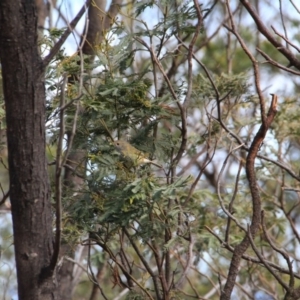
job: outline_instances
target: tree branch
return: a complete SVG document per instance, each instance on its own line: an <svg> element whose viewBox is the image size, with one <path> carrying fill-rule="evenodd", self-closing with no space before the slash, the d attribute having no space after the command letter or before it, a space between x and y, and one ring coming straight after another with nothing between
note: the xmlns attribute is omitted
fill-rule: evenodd
<svg viewBox="0 0 300 300"><path fill-rule="evenodd" d="M49 54L44 58L43 63L43 68L47 68L46 67L58 52L61 47L66 40L77 24L89 6L91 1L92 0L87 0L86 2L76 16L69 25L68 27L61 37L51 50Z"/></svg>
<svg viewBox="0 0 300 300"><path fill-rule="evenodd" d="M273 94L272 97L272 101L265 121L260 127L252 143L247 156L246 165L246 173L252 198L252 207L253 211L251 224L249 229L252 236L254 238L261 224L261 200L256 178L255 165L255 159L261 145L272 122L276 114L277 110L277 95ZM230 300L232 291L235 284L236 278L238 274L241 259L243 255L249 246L250 241L247 233L244 238L239 245L235 247L229 270L228 277L223 291L221 295L221 300Z"/></svg>
<svg viewBox="0 0 300 300"><path fill-rule="evenodd" d="M240 1L252 17L255 22L260 33L264 35L275 48L286 57L289 61L291 66L295 66L296 68L300 70L300 62L297 58L289 49L285 47L279 42L278 41L266 27L263 23L260 16L258 14L255 10L250 3L250 1L244 0L240 0Z"/></svg>

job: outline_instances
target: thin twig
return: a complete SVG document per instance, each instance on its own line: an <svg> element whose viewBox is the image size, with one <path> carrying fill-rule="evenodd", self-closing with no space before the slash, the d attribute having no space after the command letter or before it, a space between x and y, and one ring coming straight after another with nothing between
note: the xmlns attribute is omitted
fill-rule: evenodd
<svg viewBox="0 0 300 300"><path fill-rule="evenodd" d="M61 217L62 211L61 203L62 193L62 180L61 178L63 162L62 161L63 143L65 132L65 126L64 111L61 109L59 119L60 122L59 127L59 134L56 155L55 181L55 200L56 222L55 243L50 267L53 271L55 269L57 262L59 258L61 239L62 219L61 221L62 215ZM63 81L61 85L60 102L60 106L63 106L65 103L65 93L67 82L67 74L64 74Z"/></svg>
<svg viewBox="0 0 300 300"><path fill-rule="evenodd" d="M158 299L162 299L160 298L160 294L159 287L157 281L157 277L151 268L141 252L140 251L132 237L126 228L124 226L123 230L127 237L134 249L136 253L142 262L147 271L150 275L153 281L157 298ZM141 289L145 291L145 289L143 288Z"/></svg>
<svg viewBox="0 0 300 300"><path fill-rule="evenodd" d="M261 118L263 125L266 121L266 117L265 113L266 111L264 98L260 87L260 74L257 60L256 59L252 54L246 45L244 41L237 31L236 28L230 8L228 0L226 0L226 4L229 15L230 16L231 28L224 24L224 27L229 31L235 35L235 36L238 40L242 48L245 53L249 58L252 63L254 73L255 85L256 89L259 99L260 106Z"/></svg>
<svg viewBox="0 0 300 300"><path fill-rule="evenodd" d="M284 66L276 61L273 60L273 59L260 49L258 48L255 49L267 60L267 63L269 63L279 68L292 74L300 76L300 72L294 70L290 68Z"/></svg>
<svg viewBox="0 0 300 300"><path fill-rule="evenodd" d="M87 262L89 272L87 272L89 278L92 283L98 287L101 294L105 300L109 300L108 299L104 293L104 292L97 279L93 271L91 264L91 244L89 244L87 245L88 249L88 253Z"/></svg>
<svg viewBox="0 0 300 300"><path fill-rule="evenodd" d="M290 277L289 287L292 288L294 287L295 281L294 275L293 268L292 264L288 255L286 252L278 248L272 241L267 232L267 229L265 224L264 215L264 211L261 212L262 222L262 228L266 239L270 245L274 250L282 255L286 261L288 266Z"/></svg>
<svg viewBox="0 0 300 300"><path fill-rule="evenodd" d="M194 0L194 6L196 10L197 18L197 22L193 36L190 43L189 42L187 59L188 65L187 84L188 84L187 89L186 96L183 103L183 106L186 111L188 108L192 92L193 82L192 78L193 74L193 66L192 62L193 54L193 48L197 40L200 30L203 25L203 19L199 4L197 0Z"/></svg>
<svg viewBox="0 0 300 300"><path fill-rule="evenodd" d="M216 143L214 148L213 146L213 153L210 157L208 150L205 160L200 168L200 170L196 178L192 184L188 194L183 204L181 205L184 207L186 206L191 198L196 187L205 169L211 162L215 154L216 149L217 145Z"/></svg>
<svg viewBox="0 0 300 300"><path fill-rule="evenodd" d="M76 16L71 22L68 27L59 40L53 47L50 51L50 53L44 58L43 63L43 68L46 68L47 66L57 53L60 49L63 44L66 40L77 24L89 6L91 1L92 0L86 0L86 2Z"/></svg>
<svg viewBox="0 0 300 300"><path fill-rule="evenodd" d="M297 228L292 219L290 215L292 211L293 210L297 207L299 206L299 199L296 204L292 206L288 212L286 210L284 204L284 194L282 193L279 198L280 206L279 206L283 212L285 216L289 222L290 225L293 232L294 236L300 244L300 236Z"/></svg>
<svg viewBox="0 0 300 300"><path fill-rule="evenodd" d="M6 191L8 192L4 193L3 197L0 201L0 206L4 204L6 200L6 198L7 200L10 194L10 191Z"/></svg>
<svg viewBox="0 0 300 300"><path fill-rule="evenodd" d="M220 190L220 184L221 178L226 166L228 160L232 153L242 147L242 145L240 145L231 150L229 152L223 163L222 167L219 173L217 180L217 193L220 205L222 209L228 217L229 218L235 222L242 230L246 231L246 227L245 229L232 214L231 212L227 210L223 202L223 201Z"/></svg>
<svg viewBox="0 0 300 300"><path fill-rule="evenodd" d="M86 273L88 274L88 269L83 265L77 261L70 257L66 256L62 258L64 258L64 259L69 261L76 265L80 268Z"/></svg>
<svg viewBox="0 0 300 300"><path fill-rule="evenodd" d="M282 2L282 0L279 0L279 8L281 21L285 35L284 37L282 36L283 38L286 42L286 48L289 48L289 44L290 44L288 41L287 29L286 28L283 15ZM270 27L274 30L272 27L272 26Z"/></svg>
<svg viewBox="0 0 300 300"><path fill-rule="evenodd" d="M62 169L66 162L70 152L72 145L73 139L75 135L77 123L77 119L79 110L79 101L76 104L76 109L73 121L72 131L69 140L67 148L63 156L63 142L65 134L65 126L64 109L60 109L59 113L60 115L60 129L58 141L56 163L55 186L56 187L55 192L56 218L56 223L55 244L51 261L50 267L53 271L58 261L60 251L62 220L61 222L62 208L61 200L62 196ZM63 108L65 105L65 94L67 82L67 74L65 74L63 80L61 87L60 102L60 108ZM79 86L79 95L82 95L83 77L84 68L82 50L81 52L82 43L80 50L80 62L81 70ZM86 40L83 37L82 44ZM72 27L71 23L70 25L71 29ZM80 16L78 20L82 17ZM88 20L85 21L88 23Z"/></svg>
<svg viewBox="0 0 300 300"><path fill-rule="evenodd" d="M292 0L290 0L290 1L297 12L300 14L300 9L296 6Z"/></svg>
<svg viewBox="0 0 300 300"><path fill-rule="evenodd" d="M250 226L248 226L248 237L252 248L260 260L261 262L276 279L281 286L287 291L289 290L289 288L287 284L283 281L281 277L277 275L277 274L269 265L266 259L262 256L260 252L255 245L254 241L253 240L252 234L250 230Z"/></svg>
<svg viewBox="0 0 300 300"><path fill-rule="evenodd" d="M250 3L250 1L244 0L240 0L240 1L252 17L257 26L257 27L261 34L263 34L273 46L289 60L291 66L295 66L299 71L300 69L300 60L287 48L282 45L272 34L263 23L261 18L255 10Z"/></svg>
<svg viewBox="0 0 300 300"><path fill-rule="evenodd" d="M186 263L184 269L181 273L181 275L177 282L176 281L175 288L181 287L180 286L185 278L186 278L191 266L193 262L193 256L194 258L193 251L193 247L195 242L193 236L191 232L189 235L189 244L188 248L187 257Z"/></svg>
<svg viewBox="0 0 300 300"><path fill-rule="evenodd" d="M76 108L74 118L73 116L73 121L72 130L68 139L68 143L67 148L64 154L63 161L62 159L62 164L65 165L68 159L69 155L70 152L72 148L77 126L77 121L80 108L80 102L78 101L76 104ZM79 89L78 94L81 95L83 94L82 89L83 91L83 83L84 65L84 61L83 57L82 48L83 47L86 40L86 38L88 27L89 21L87 17L86 18L86 24L85 28L86 32L84 32L81 42L80 46L79 46L78 50L80 58L80 68L79 85ZM80 99L81 96L77 96L78 100Z"/></svg>
<svg viewBox="0 0 300 300"><path fill-rule="evenodd" d="M162 74L167 84L171 94L175 101L180 111L181 119L182 123L181 130L182 135L181 133L182 138L181 145L178 151L176 156L173 161L174 166L178 163L182 156L185 150L187 138L187 130L186 115L185 110L179 100L174 89L173 88L171 82L166 73L164 69L156 55L153 49L147 45L147 43L137 36L135 36L135 39L145 47L147 48L147 49L150 53L152 58L155 62Z"/></svg>
<svg viewBox="0 0 300 300"><path fill-rule="evenodd" d="M228 206L228 210L232 215L233 211L233 206L238 190L238 185L240 177L240 174L242 169L244 165L243 161L241 159L239 166L239 167L236 178L235 185L232 197L230 202ZM227 220L227 224L225 232L225 242L227 242L228 244L229 238L230 226L231 222L231 218L228 218Z"/></svg>
<svg viewBox="0 0 300 300"><path fill-rule="evenodd" d="M218 240L222 247L233 253L234 252L234 248L228 243L227 243L223 240L211 229L207 226L205 224L204 228L214 236ZM273 268L279 272L283 274L285 274L289 275L289 270L281 267L278 265L270 261L267 261L268 264ZM262 264L262 262L258 258L243 254L242 257L244 260L252 262L256 264ZM300 274L294 273L294 276L298 279L300 279Z"/></svg>
<svg viewBox="0 0 300 300"><path fill-rule="evenodd" d="M275 33L277 35L282 38L282 39L286 41L287 44L287 48L289 44L291 46L295 49L300 53L300 48L298 47L290 41L287 37L288 36L285 36L281 34L276 30L274 26L271 26L272 29Z"/></svg>

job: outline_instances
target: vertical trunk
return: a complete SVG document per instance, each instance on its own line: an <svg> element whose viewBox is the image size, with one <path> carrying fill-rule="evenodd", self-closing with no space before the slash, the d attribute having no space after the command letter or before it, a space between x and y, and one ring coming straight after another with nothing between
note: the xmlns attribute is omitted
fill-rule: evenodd
<svg viewBox="0 0 300 300"><path fill-rule="evenodd" d="M34 0L0 0L0 57L2 66L3 86L6 110L7 131L10 184L10 197L12 208L15 253L17 272L19 299L52 299L56 298L54 285L51 270L47 269L51 261L52 249L52 217L50 199L50 193L46 166L45 147L45 95L42 66L38 51L37 38L37 19Z"/></svg>

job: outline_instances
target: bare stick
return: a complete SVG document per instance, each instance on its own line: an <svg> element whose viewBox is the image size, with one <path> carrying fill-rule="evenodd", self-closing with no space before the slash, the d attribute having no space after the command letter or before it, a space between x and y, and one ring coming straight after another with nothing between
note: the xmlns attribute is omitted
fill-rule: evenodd
<svg viewBox="0 0 300 300"><path fill-rule="evenodd" d="M61 207L62 187L61 175L62 167L62 163L63 141L65 133L65 128L64 111L61 109L59 118L60 122L59 128L60 128L58 140L57 150L56 157L55 180L55 197L56 219L56 224L55 241L53 253L51 263L51 269L54 270L57 263L59 257L61 237L61 230L62 226L61 221L61 215L62 211ZM67 74L65 74L63 81L61 85L60 102L60 106L64 106L65 102L65 92L67 81Z"/></svg>
<svg viewBox="0 0 300 300"><path fill-rule="evenodd" d="M69 26L59 40L54 46L51 50L49 54L44 58L43 63L43 68L45 68L47 66L57 53L70 34L73 30L89 6L91 1L92 0L87 0L86 2L76 16L69 25Z"/></svg>
<svg viewBox="0 0 300 300"><path fill-rule="evenodd" d="M205 229L209 232L218 240L222 247L233 253L234 252L234 248L228 243L220 238L212 229L205 225ZM272 268L283 274L289 274L289 270L281 267L278 265L273 263L273 262L265 260ZM242 257L244 260L255 263L256 264L262 264L263 266L262 262L258 258L243 254ZM300 274L294 273L294 277L298 279L300 279Z"/></svg>
<svg viewBox="0 0 300 300"><path fill-rule="evenodd" d="M273 59L260 49L258 48L255 49L267 60L267 62L279 68L292 74L300 76L300 72L284 66L277 62L273 60Z"/></svg>
<svg viewBox="0 0 300 300"><path fill-rule="evenodd" d="M289 288L293 288L295 283L293 268L291 261L288 254L284 251L278 248L272 241L267 232L267 229L264 220L264 211L262 211L261 214L262 222L262 226L264 234L267 240L270 245L274 250L282 255L286 261L288 266L290 277ZM274 277L273 271L272 274ZM275 278L277 279L276 276Z"/></svg>
<svg viewBox="0 0 300 300"><path fill-rule="evenodd" d="M290 289L289 288L285 282L281 279L282 278L275 273L277 272L274 272L260 252L255 245L250 229L250 226L248 229L248 237L253 250L259 258L260 260L265 266L268 270L276 279L281 286L286 290Z"/></svg>
<svg viewBox="0 0 300 300"><path fill-rule="evenodd" d="M260 105L261 117L263 125L264 124L266 120L265 111L266 111L264 98L260 87L260 74L257 60L256 59L252 54L246 45L244 41L237 31L236 30L235 24L233 18L229 5L229 1L227 0L226 0L226 4L229 15L230 16L231 28L224 24L224 27L235 35L239 42L242 48L245 53L249 58L251 60L254 72L255 84L256 90L258 94Z"/></svg>

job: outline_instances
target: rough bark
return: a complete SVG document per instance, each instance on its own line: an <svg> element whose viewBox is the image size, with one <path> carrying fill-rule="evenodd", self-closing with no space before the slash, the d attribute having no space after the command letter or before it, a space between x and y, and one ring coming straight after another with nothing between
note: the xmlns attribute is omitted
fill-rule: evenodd
<svg viewBox="0 0 300 300"><path fill-rule="evenodd" d="M50 191L46 166L45 147L45 93L43 80L44 76L41 59L38 52L37 37L37 16L35 6L35 1L17 0L1 0L0 5L0 57L1 61L6 112L10 187L10 195L14 235L14 241L18 286L19 299L56 299L55 285L49 265L51 261L53 236L52 229L52 216L50 200Z"/></svg>

